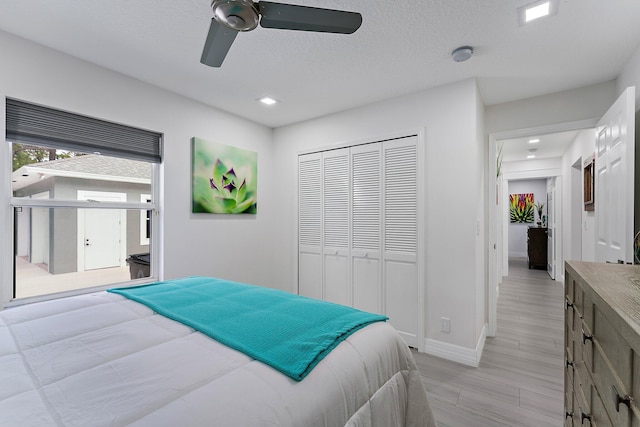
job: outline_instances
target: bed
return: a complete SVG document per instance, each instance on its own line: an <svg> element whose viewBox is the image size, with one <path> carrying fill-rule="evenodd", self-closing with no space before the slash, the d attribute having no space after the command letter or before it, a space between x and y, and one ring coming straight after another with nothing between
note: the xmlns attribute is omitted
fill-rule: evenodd
<svg viewBox="0 0 640 427"><path fill-rule="evenodd" d="M189 326L174 320L116 291L98 292L0 310L0 426L270 426L435 426L423 384L410 351L394 329L386 322L374 321L347 334L298 380Z"/></svg>

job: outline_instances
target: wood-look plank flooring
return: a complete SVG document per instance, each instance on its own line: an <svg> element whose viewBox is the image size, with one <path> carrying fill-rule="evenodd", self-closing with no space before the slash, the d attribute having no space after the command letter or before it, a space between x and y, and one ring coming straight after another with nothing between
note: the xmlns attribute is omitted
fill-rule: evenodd
<svg viewBox="0 0 640 427"><path fill-rule="evenodd" d="M510 259L509 277L503 278L498 301L497 337L487 338L479 367L474 368L421 353L414 352L414 356L423 377L433 411L439 427L510 426L561 426L563 422L563 300L562 282L551 280L545 271L528 269L526 259Z"/></svg>

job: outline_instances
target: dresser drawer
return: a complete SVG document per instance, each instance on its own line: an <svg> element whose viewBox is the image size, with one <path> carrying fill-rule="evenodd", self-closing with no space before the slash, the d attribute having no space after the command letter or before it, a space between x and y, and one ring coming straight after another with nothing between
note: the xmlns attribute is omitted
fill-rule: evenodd
<svg viewBox="0 0 640 427"><path fill-rule="evenodd" d="M574 362L575 366L573 382L573 386L574 394L582 396L582 402L580 402L580 406L584 409L585 405L590 407L592 388L592 380L582 360L578 359ZM574 413L579 411L579 406L574 406Z"/></svg>
<svg viewBox="0 0 640 427"><path fill-rule="evenodd" d="M582 317L583 315L583 306L584 300L583 302L584 296L583 287L580 281L574 281L574 299L573 297L574 310L578 312L579 316Z"/></svg>
<svg viewBox="0 0 640 427"><path fill-rule="evenodd" d="M619 424L610 420L604 405L602 398L595 389L592 391L591 414L591 425L602 427L613 427L614 425L617 427L627 427L629 424Z"/></svg>
<svg viewBox="0 0 640 427"><path fill-rule="evenodd" d="M574 412L573 404L574 384L574 372L572 366L565 368L565 377L564 388L565 392L564 396L565 412L572 413Z"/></svg>
<svg viewBox="0 0 640 427"><path fill-rule="evenodd" d="M575 279L568 274L565 274L565 294L572 303L574 301L574 297Z"/></svg>
<svg viewBox="0 0 640 427"><path fill-rule="evenodd" d="M632 393L631 395L635 398L631 405L632 407L632 427L640 427L640 354L634 352L634 368L633 366L634 378L632 379L633 387Z"/></svg>
<svg viewBox="0 0 640 427"><path fill-rule="evenodd" d="M623 386L626 392L630 391L632 386L631 382L632 368L632 352L630 347L626 341L622 338L618 332L602 314L599 308L595 307L595 323L593 331L594 339L597 342L598 346L604 354L602 355L605 360L599 361L603 366L605 361L611 362L611 369L618 375L616 375ZM608 391L611 387L609 384Z"/></svg>

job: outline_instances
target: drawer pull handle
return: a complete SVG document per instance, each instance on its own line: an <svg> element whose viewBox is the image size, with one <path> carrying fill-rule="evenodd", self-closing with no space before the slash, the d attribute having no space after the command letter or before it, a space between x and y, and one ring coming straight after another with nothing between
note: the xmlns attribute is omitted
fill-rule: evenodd
<svg viewBox="0 0 640 427"><path fill-rule="evenodd" d="M581 419L581 424L584 424L585 419L588 420L590 425L591 425L591 421L592 417L590 414L585 414L582 410L582 408L578 408L580 409Z"/></svg>
<svg viewBox="0 0 640 427"><path fill-rule="evenodd" d="M573 419L573 412L566 412L565 415L565 419L569 418Z"/></svg>
<svg viewBox="0 0 640 427"><path fill-rule="evenodd" d="M616 385L612 385L612 391L615 407L617 412L620 412L619 407L621 403L625 405L629 408L632 400L632 397L629 395L624 396L620 396L615 386Z"/></svg>
<svg viewBox="0 0 640 427"><path fill-rule="evenodd" d="M593 343L593 335L588 335L590 334L585 333L584 329L582 329L582 340L583 344L586 344L587 339Z"/></svg>
<svg viewBox="0 0 640 427"><path fill-rule="evenodd" d="M572 367L573 368L574 366L574 362L569 360L570 359L566 359L566 368Z"/></svg>
<svg viewBox="0 0 640 427"><path fill-rule="evenodd" d="M568 310L569 308L573 309L574 308L574 304L571 302L570 301L568 297L566 299L566 309Z"/></svg>

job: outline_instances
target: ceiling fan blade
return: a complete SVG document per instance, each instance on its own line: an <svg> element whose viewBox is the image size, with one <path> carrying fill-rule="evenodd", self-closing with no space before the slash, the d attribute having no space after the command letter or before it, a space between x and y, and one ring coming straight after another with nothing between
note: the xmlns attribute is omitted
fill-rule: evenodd
<svg viewBox="0 0 640 427"><path fill-rule="evenodd" d="M211 67L220 67L224 60L230 48L238 33L238 31L223 26L214 19L212 19L209 31L206 40L200 62Z"/></svg>
<svg viewBox="0 0 640 427"><path fill-rule="evenodd" d="M352 12L303 6L260 1L258 5L261 16L260 25L265 28L270 28L332 33L351 34L359 28L362 22L362 16L356 12Z"/></svg>

